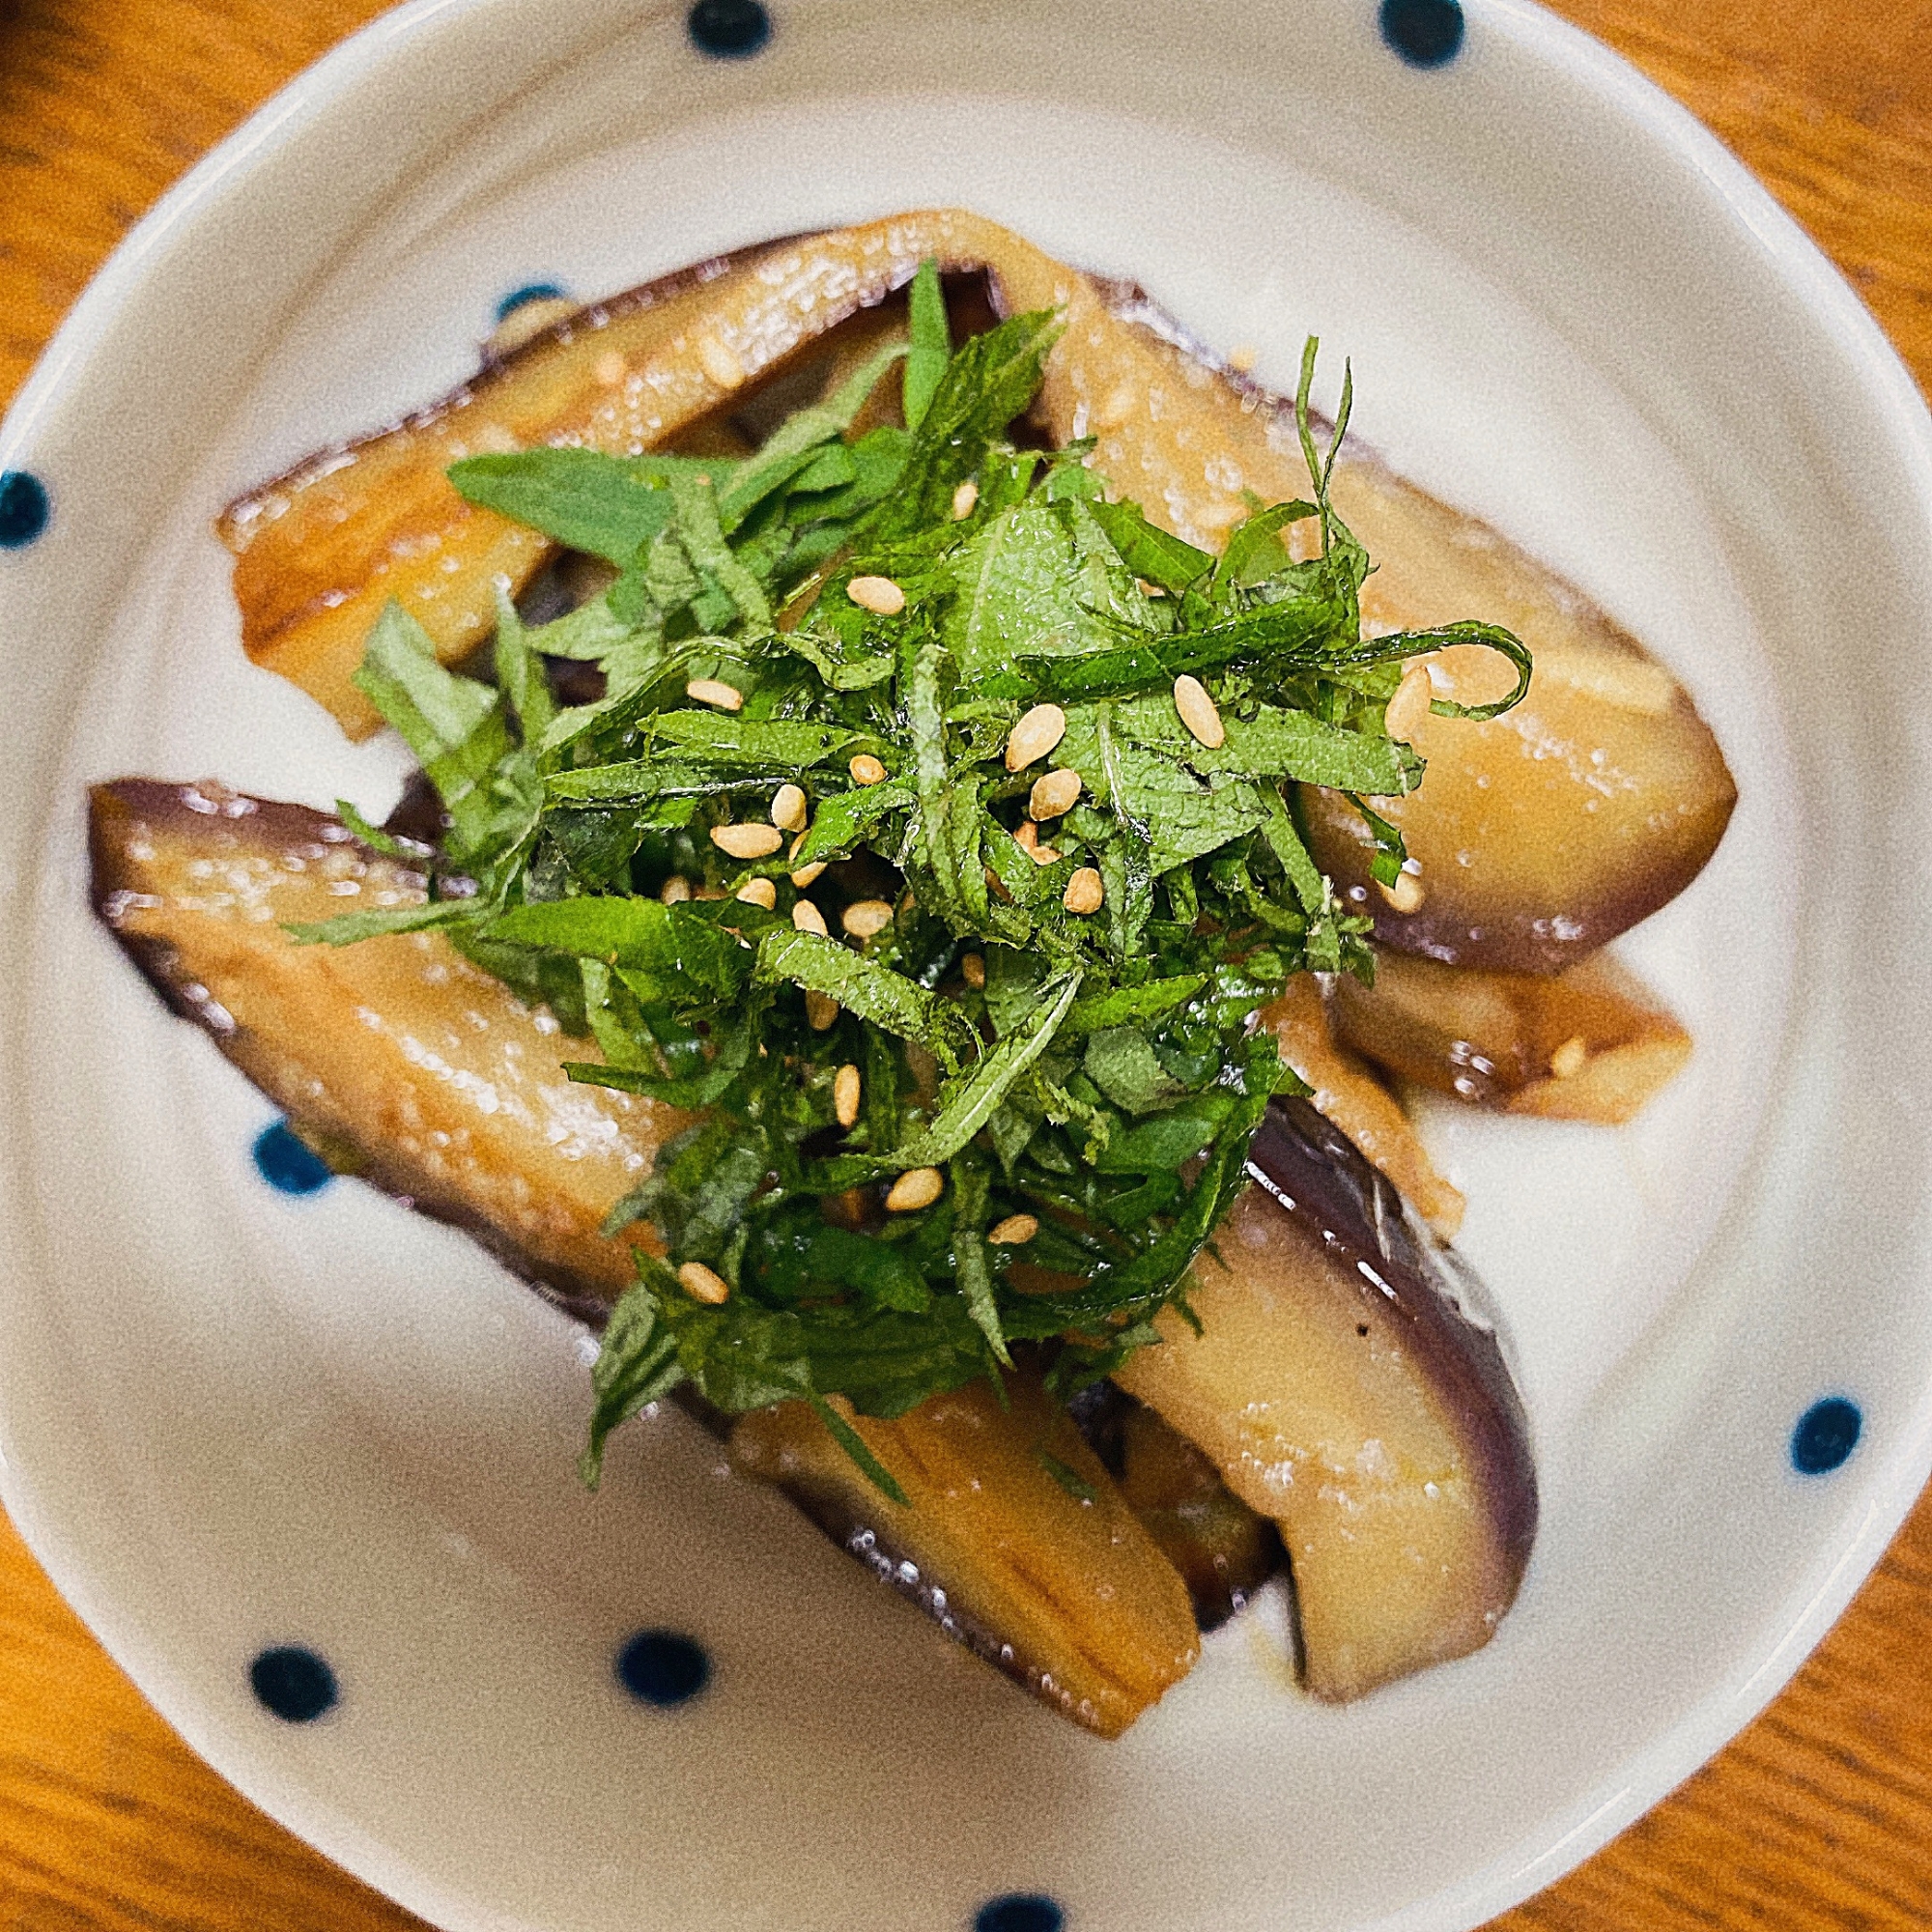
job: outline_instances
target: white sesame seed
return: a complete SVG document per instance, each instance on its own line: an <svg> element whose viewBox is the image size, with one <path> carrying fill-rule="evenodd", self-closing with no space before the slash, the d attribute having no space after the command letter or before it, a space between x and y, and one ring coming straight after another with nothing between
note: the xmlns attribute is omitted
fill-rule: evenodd
<svg viewBox="0 0 1932 1932"><path fill-rule="evenodd" d="M1174 700L1182 724L1197 742L1208 749L1218 749L1224 745L1226 736L1225 727L1214 702L1201 682L1190 674L1183 674L1177 678L1174 687Z"/></svg>
<svg viewBox="0 0 1932 1932"><path fill-rule="evenodd" d="M1589 1058L1588 1046L1582 1037L1572 1037L1555 1049L1550 1058L1550 1073L1556 1079L1570 1079L1582 1070Z"/></svg>
<svg viewBox="0 0 1932 1932"><path fill-rule="evenodd" d="M787 783L781 786L774 797L771 811L772 822L784 830L795 833L803 833L807 825L807 802L805 793L797 784Z"/></svg>
<svg viewBox="0 0 1932 1932"><path fill-rule="evenodd" d="M852 603L873 613L888 616L899 614L906 607L906 596L900 585L889 578L872 575L852 578L847 586L847 595Z"/></svg>
<svg viewBox="0 0 1932 1932"><path fill-rule="evenodd" d="M811 863L789 873L790 881L795 888L802 891L813 884L828 868L825 861Z"/></svg>
<svg viewBox="0 0 1932 1932"><path fill-rule="evenodd" d="M732 391L742 385L746 379L746 372L740 360L730 348L713 335L707 334L700 337L696 346L697 358L704 373L718 387Z"/></svg>
<svg viewBox="0 0 1932 1932"><path fill-rule="evenodd" d="M893 923L894 912L890 903L880 898L856 901L846 907L841 916L842 928L849 936L868 941Z"/></svg>
<svg viewBox="0 0 1932 1932"><path fill-rule="evenodd" d="M1406 742L1411 740L1430 716L1430 706L1433 699L1433 685L1426 660L1416 660L1408 666L1384 710L1384 725L1390 736Z"/></svg>
<svg viewBox="0 0 1932 1932"><path fill-rule="evenodd" d="M1098 910L1103 902L1104 889L1100 873L1094 867L1081 867L1073 873L1063 895L1063 904L1068 911L1081 916L1089 915Z"/></svg>
<svg viewBox="0 0 1932 1932"><path fill-rule="evenodd" d="M1034 706L1021 717L1010 735L1005 753L1005 764L1009 772L1016 772L1045 756L1062 741L1066 727L1065 712L1057 704L1049 702Z"/></svg>
<svg viewBox="0 0 1932 1932"><path fill-rule="evenodd" d="M792 923L798 930L823 937L830 937L823 915L812 900L801 898L795 903L792 910Z"/></svg>
<svg viewBox="0 0 1932 1932"><path fill-rule="evenodd" d="M1378 889L1390 907L1399 914L1409 915L1419 910L1425 902L1426 891L1422 881L1416 873L1405 869L1398 876L1393 887L1381 885L1378 880Z"/></svg>
<svg viewBox="0 0 1932 1932"><path fill-rule="evenodd" d="M520 302L500 321L487 341L486 352L492 358L501 358L509 355L554 326L577 313L578 304L563 297L544 297Z"/></svg>
<svg viewBox="0 0 1932 1932"><path fill-rule="evenodd" d="M862 1090L860 1070L856 1065L848 1063L838 1069L834 1082L834 1102L836 1119L841 1127L850 1128L857 1121L861 1105Z"/></svg>
<svg viewBox="0 0 1932 1932"><path fill-rule="evenodd" d="M730 712L738 712L742 707L745 698L740 691L724 682L709 678L699 678L687 681L686 696L693 700Z"/></svg>
<svg viewBox="0 0 1932 1932"><path fill-rule="evenodd" d="M701 1263L690 1262L678 1266L677 1275L678 1282L693 1298L710 1305L721 1305L728 1299L730 1293L729 1284L714 1270Z"/></svg>
<svg viewBox="0 0 1932 1932"><path fill-rule="evenodd" d="M850 760L848 768L854 782L862 786L870 786L883 781L888 775L886 766L874 755L867 753L859 753Z"/></svg>
<svg viewBox="0 0 1932 1932"><path fill-rule="evenodd" d="M1083 786L1079 773L1069 769L1057 769L1047 773L1035 782L1029 798L1029 812L1036 821L1044 821L1064 815L1079 799Z"/></svg>
<svg viewBox="0 0 1932 1932"><path fill-rule="evenodd" d="M970 515L977 505L980 494L980 487L976 480L968 478L956 487L952 501L952 510L954 520L962 520Z"/></svg>
<svg viewBox="0 0 1932 1932"><path fill-rule="evenodd" d="M1257 357L1257 349L1251 343L1240 343L1230 349L1227 358L1227 366L1236 373L1244 375L1250 373L1254 367Z"/></svg>
<svg viewBox="0 0 1932 1932"><path fill-rule="evenodd" d="M1037 1234L1039 1225L1037 1217L1027 1212L1017 1212L1002 1219L988 1231L987 1239L991 1244L1013 1246L1022 1245L1032 1240Z"/></svg>
<svg viewBox="0 0 1932 1932"><path fill-rule="evenodd" d="M783 841L776 826L747 822L711 827L710 837L714 844L733 858L748 860L765 858L776 852Z"/></svg>
<svg viewBox="0 0 1932 1932"><path fill-rule="evenodd" d="M939 1199L944 1190L943 1177L938 1169L930 1167L908 1170L896 1179L886 1196L885 1207L891 1212L910 1212L928 1207Z"/></svg>
<svg viewBox="0 0 1932 1932"><path fill-rule="evenodd" d="M777 892L775 883L770 877L755 877L745 882L736 892L735 896L738 900L756 905L767 911L775 910Z"/></svg>

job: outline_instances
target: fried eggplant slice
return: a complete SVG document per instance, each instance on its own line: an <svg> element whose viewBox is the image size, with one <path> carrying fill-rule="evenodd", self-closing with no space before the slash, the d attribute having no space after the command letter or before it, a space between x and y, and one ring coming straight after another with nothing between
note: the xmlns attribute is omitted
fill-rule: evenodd
<svg viewBox="0 0 1932 1932"><path fill-rule="evenodd" d="M1373 989L1350 979L1337 980L1332 1005L1336 1027L1350 1046L1391 1072L1467 1101L1512 1113L1605 1124L1626 1123L1684 1067L1692 1050L1690 1034L1629 971L1606 957L1593 958L1555 977L1499 974L1386 952L1379 956Z"/></svg>
<svg viewBox="0 0 1932 1932"><path fill-rule="evenodd" d="M1108 1381L1082 1391L1069 1405L1083 1435L1117 1481L1122 1498L1186 1583L1202 1632L1218 1628L1243 1607L1283 1564L1285 1557L1276 1527L1230 1492L1209 1459L1153 1411Z"/></svg>
<svg viewBox="0 0 1932 1932"><path fill-rule="evenodd" d="M1693 880L1716 849L1737 800L1734 781L1711 734L1675 680L1620 636L1548 637L1523 629L1537 661L1530 695L1511 712L1485 724L1423 714L1405 733L1429 764L1420 791L1375 807L1403 833L1412 867L1398 895L1384 894L1370 878L1374 842L1360 814L1339 794L1304 788L1300 801L1311 851L1346 898L1374 915L1379 944L1449 963L1504 972L1552 974L1576 964L1671 899ZM1437 653L1429 673L1440 695L1467 703L1497 696L1493 658L1469 645Z"/></svg>
<svg viewBox="0 0 1932 1932"><path fill-rule="evenodd" d="M1510 628L1531 648L1537 672L1527 700L1487 724L1424 715L1410 736L1430 769L1419 792L1377 805L1403 832L1424 891L1420 907L1401 913L1372 885L1370 833L1344 797L1309 788L1302 798L1314 856L1343 892L1375 917L1381 944L1447 960L1520 972L1554 972L1584 957L1682 892L1717 848L1736 800L1735 785L1716 740L1675 679L1592 602L1488 526L1425 495L1352 443L1345 446L1332 485L1336 507L1378 564L1361 596L1371 631L1419 630L1472 616ZM1189 541L1214 549L1255 497L1269 503L1307 494L1309 483L1288 401L1225 368L1131 285L1092 282L1047 367L1043 410L1055 437L1095 436L1094 465L1119 494ZM1439 696L1474 704L1503 696L1510 674L1490 652L1461 645L1433 659Z"/></svg>
<svg viewBox="0 0 1932 1932"><path fill-rule="evenodd" d="M423 624L445 664L465 657L494 627L497 581L519 592L553 553L549 541L460 497L443 473L460 457L549 444L583 446L626 456L665 447L731 407L834 329L905 285L928 255L950 270L984 267L987 242L1012 240L978 218L942 213L910 215L722 256L577 312L539 333L450 395L388 429L321 451L228 506L215 528L236 558L234 584L248 657L291 679L328 708L351 737L367 737L381 721L352 681L368 629L392 597ZM1030 249L1011 279L1029 306L1051 306L1070 274Z"/></svg>
<svg viewBox="0 0 1932 1932"><path fill-rule="evenodd" d="M424 875L357 842L336 819L301 807L248 798L220 786L128 780L94 789L90 816L94 906L126 951L175 1010L204 1026L223 1052L287 1114L294 1129L341 1166L473 1235L501 1259L580 1312L597 1316L636 1277L630 1245L599 1232L610 1207L646 1175L654 1148L686 1118L648 1099L570 1082L561 1063L597 1057L432 932L375 938L348 948L295 945L280 923L321 921L347 911L421 901Z"/></svg>
<svg viewBox="0 0 1932 1932"><path fill-rule="evenodd" d="M1464 1197L1437 1169L1401 1105L1365 1065L1335 1039L1320 986L1312 977L1302 975L1291 983L1284 997L1263 1011L1262 1024L1273 1030L1284 1063L1311 1088L1313 1107L1340 1129L1443 1239L1454 1238L1466 1212Z"/></svg>
<svg viewBox="0 0 1932 1932"><path fill-rule="evenodd" d="M1248 1188L1196 1268L1192 1304L1201 1332L1171 1312L1157 1319L1163 1341L1129 1357L1115 1379L1208 1454L1237 1496L1279 1523L1294 1581L1308 1690L1322 1699L1342 1701L1486 1644L1517 1595L1534 1536L1539 1502L1525 1417L1493 1331L1475 1315L1438 1254L1410 1226L1394 1190L1339 1131L1303 1101L1276 1102L1251 1147Z"/></svg>
<svg viewBox="0 0 1932 1932"><path fill-rule="evenodd" d="M954 1635L1063 1714L1104 1737L1115 1737L1194 1666L1200 1638L1186 1584L1126 1502L1063 1406L1049 1398L1037 1377L1022 1372L1007 1382L1008 1406L984 1381L932 1398L893 1421L844 1414L909 1500L904 1508L883 1493L844 1452L808 1404L788 1404L740 1417L729 1438L733 1466L782 1488L836 1539L922 1604Z"/></svg>

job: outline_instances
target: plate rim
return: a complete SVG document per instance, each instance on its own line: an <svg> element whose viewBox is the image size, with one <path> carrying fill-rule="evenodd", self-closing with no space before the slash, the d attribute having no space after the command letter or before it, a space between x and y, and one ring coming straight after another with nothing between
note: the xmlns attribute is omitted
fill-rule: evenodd
<svg viewBox="0 0 1932 1932"><path fill-rule="evenodd" d="M1932 1478L1932 1378L1912 1409L1894 1419L1895 1439L1865 1479L1866 1505L1847 1532L1820 1541L1807 1577L1764 1623L1777 1640L1742 1662L1613 1773L1551 1829L1535 1851L1507 1854L1461 1881L1362 1925L1359 1932L1465 1932L1539 1892L1585 1861L1721 1750L1776 1699L1863 1586ZM1536 64L1556 69L1692 170L1700 188L1756 242L1776 279L1837 345L1867 393L1886 408L1894 456L1932 526L1932 411L1905 360L1833 260L1706 123L1606 43L1534 0L1465 0L1472 21ZM0 422L0 469L14 468L126 303L185 228L290 139L311 128L443 21L490 12L505 0L407 0L352 33L293 77L167 188L110 253L54 332ZM207 1764L280 1825L362 1882L451 1932L504 1932L526 1920L443 1896L435 1882L291 1781L238 1772L220 1728L102 1590L91 1564L42 1506L33 1478L7 1451L8 1412L0 1406L0 1499L36 1560L135 1688ZM783 12L804 12L818 0L786 0Z"/></svg>

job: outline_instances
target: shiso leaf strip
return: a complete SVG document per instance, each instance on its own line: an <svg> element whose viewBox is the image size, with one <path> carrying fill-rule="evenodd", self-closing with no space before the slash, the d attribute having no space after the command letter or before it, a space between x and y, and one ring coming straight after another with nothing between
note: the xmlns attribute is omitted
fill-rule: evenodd
<svg viewBox="0 0 1932 1932"><path fill-rule="evenodd" d="M1308 342L1294 412L1312 494L1248 516L1215 558L1110 497L1085 443L1046 453L1011 441L1062 324L1051 311L1017 315L953 348L936 267L925 264L911 288L909 340L889 342L826 400L792 413L753 455L733 460L548 448L465 459L448 472L460 493L611 567L610 586L565 616L530 625L501 602L494 686L443 669L420 626L393 605L371 631L357 683L415 752L448 817L440 851L397 850L429 874L428 902L290 930L307 943L434 928L598 1048L570 1077L653 1096L696 1115L606 1223L655 1235L603 1336L583 1477L594 1484L611 1430L684 1382L724 1412L803 1399L884 1494L904 1497L847 1415L890 1417L1039 1349L1063 1391L1098 1378L1150 1341L1243 1181L1245 1151L1271 1094L1299 1088L1253 1016L1300 971L1372 973L1367 919L1342 905L1302 841L1293 787L1326 785L1352 797L1377 841L1376 876L1392 883L1404 859L1399 834L1371 802L1413 791L1424 765L1382 721L1406 659L1460 643L1483 644L1516 667L1517 687L1498 703L1436 714L1492 717L1527 689L1529 655L1510 633L1479 621L1364 639L1358 598L1371 562L1334 509L1329 487L1352 389L1323 451L1308 406L1318 345ZM1009 773L1005 752L1021 715L1045 704L1065 721L1045 755ZM1172 687L1182 671L1202 680L1226 734L1210 749L1182 723ZM587 703L554 695L560 665L595 667L604 690ZM1071 775L1043 824L1028 818L1034 784L1050 770ZM726 1284L724 1301L697 1301L678 1281L693 1261ZM1069 883L1086 867L1103 882L1098 908L1074 912ZM1015 1215L1034 1224L1021 1243L988 1238ZM889 1183L911 1175L913 1207L889 1207Z"/></svg>

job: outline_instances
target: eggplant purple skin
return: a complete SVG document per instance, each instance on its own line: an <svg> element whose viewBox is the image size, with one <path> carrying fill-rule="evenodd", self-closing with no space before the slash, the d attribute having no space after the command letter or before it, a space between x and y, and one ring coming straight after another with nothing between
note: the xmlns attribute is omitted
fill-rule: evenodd
<svg viewBox="0 0 1932 1932"><path fill-rule="evenodd" d="M1540 1504L1528 1420L1494 1326L1468 1305L1481 1299L1480 1282L1451 1250L1420 1233L1393 1184L1331 1123L1302 1098L1273 1100L1247 1151L1246 1172L1303 1234L1360 1280L1363 1297L1377 1297L1397 1319L1427 1379L1463 1420L1481 1492L1490 1500L1500 1546L1512 1566L1512 1593L1521 1580L1538 1526Z"/></svg>

